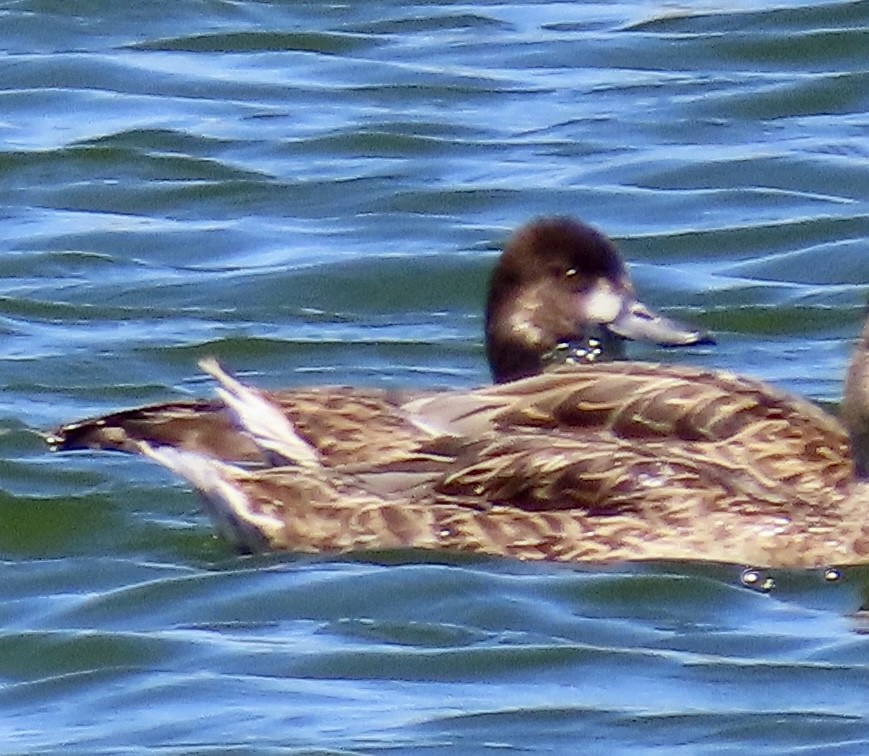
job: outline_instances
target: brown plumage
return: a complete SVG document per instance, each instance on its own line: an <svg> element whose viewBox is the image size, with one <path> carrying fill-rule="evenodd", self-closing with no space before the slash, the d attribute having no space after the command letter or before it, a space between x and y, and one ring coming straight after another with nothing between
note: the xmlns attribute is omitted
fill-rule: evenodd
<svg viewBox="0 0 869 756"><path fill-rule="evenodd" d="M197 453L142 443L139 450L190 482L202 495L219 530L239 549L327 552L413 548L501 555L530 560L592 561L678 559L736 563L754 567L802 568L869 563L869 482L854 471L866 470L869 448L848 440L865 438L869 411L869 316L849 369L843 424L814 405L748 378L684 367L629 363L583 366L470 392L451 392L415 399L400 408L404 417L427 428L428 437L410 450L381 461L327 466L309 457L294 464L252 472ZM254 406L262 396L226 378L215 365L205 366L236 397L239 422L253 429L262 413ZM287 460L299 453L291 426L289 442L282 453L279 433L273 447ZM251 429L259 444L264 434Z"/></svg>
<svg viewBox="0 0 869 756"><path fill-rule="evenodd" d="M327 475L285 466L253 473L194 453L164 447L147 451L154 459L185 479L202 494L207 510L223 536L242 551L280 550L333 553L408 548L508 556L519 559L597 562L657 559L716 561L756 567L798 568L861 563L869 560L869 528L864 524L867 484L852 492L834 491L831 497L791 498L784 494L764 500L727 481L726 470L715 461L704 462L688 457L662 464L649 450L598 448L591 457L568 460L554 456L560 452L588 454L583 444L567 444L554 452L548 444L513 438L498 442L470 465L459 457L448 474L417 472L409 461L407 471L332 471ZM377 476L406 475L406 490L380 493ZM547 500L548 508L527 497L533 492L548 496L555 488L559 498ZM568 507L566 497L579 492Z"/></svg>

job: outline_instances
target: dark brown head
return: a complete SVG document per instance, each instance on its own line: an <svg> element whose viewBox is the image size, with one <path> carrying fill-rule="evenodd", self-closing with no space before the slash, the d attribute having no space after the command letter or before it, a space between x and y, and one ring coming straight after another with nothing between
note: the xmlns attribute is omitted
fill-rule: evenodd
<svg viewBox="0 0 869 756"><path fill-rule="evenodd" d="M509 240L492 274L486 310L486 337L487 353L494 380L504 382L540 373L561 352L569 358L590 362L623 357L623 339L644 339L667 345L681 345L712 341L708 334L662 318L637 301L626 269L615 247L607 237L584 223L567 217L554 217L535 220L516 231Z"/></svg>

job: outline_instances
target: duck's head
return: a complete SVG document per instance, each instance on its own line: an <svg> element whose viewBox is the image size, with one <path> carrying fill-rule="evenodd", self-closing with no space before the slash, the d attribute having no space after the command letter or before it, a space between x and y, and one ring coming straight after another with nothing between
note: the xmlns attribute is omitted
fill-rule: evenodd
<svg viewBox="0 0 869 756"><path fill-rule="evenodd" d="M555 217L535 220L516 231L509 240L492 274L486 310L486 335L487 355L495 382L505 382L540 373L551 362L565 361L586 362L617 359L624 355L624 339L651 341L668 347L713 342L708 333L662 317L637 300L625 266L611 240L591 227L571 218Z"/></svg>
<svg viewBox="0 0 869 756"><path fill-rule="evenodd" d="M841 411L841 419L849 433L856 477L860 480L869 481L869 307L867 307L865 320L862 332L854 348L845 381L844 396Z"/></svg>

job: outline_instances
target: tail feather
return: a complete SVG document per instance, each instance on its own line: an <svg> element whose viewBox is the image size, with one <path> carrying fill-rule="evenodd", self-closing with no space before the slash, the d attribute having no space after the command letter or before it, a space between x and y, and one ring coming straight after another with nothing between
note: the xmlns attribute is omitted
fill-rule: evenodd
<svg viewBox="0 0 869 756"><path fill-rule="evenodd" d="M245 385L225 372L213 358L200 360L199 366L219 383L217 392L221 399L234 414L242 429L248 433L267 458L276 466L289 464L309 468L320 467L321 461L318 451L300 436L287 415L261 392Z"/></svg>
<svg viewBox="0 0 869 756"><path fill-rule="evenodd" d="M146 442L139 442L138 447L142 455L156 462L174 474L187 481L203 498L207 512L221 535L240 551L259 552L269 549L269 535L278 531L284 526L281 520L256 510L252 502L238 481L249 473L243 470L199 453L163 446L154 446Z"/></svg>

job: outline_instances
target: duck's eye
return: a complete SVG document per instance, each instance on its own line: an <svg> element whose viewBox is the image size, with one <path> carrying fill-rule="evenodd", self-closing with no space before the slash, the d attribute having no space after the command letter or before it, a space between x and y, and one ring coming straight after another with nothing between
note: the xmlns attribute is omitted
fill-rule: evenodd
<svg viewBox="0 0 869 756"><path fill-rule="evenodd" d="M570 278L575 276L577 275L577 271L575 268L571 268L566 271L565 276L566 278Z"/></svg>

